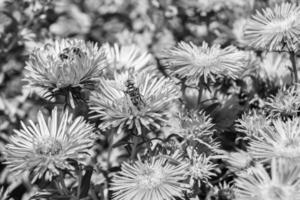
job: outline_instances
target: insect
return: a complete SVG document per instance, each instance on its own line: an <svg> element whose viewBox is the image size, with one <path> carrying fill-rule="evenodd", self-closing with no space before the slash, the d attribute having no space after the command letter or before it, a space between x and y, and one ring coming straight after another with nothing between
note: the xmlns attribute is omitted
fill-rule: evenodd
<svg viewBox="0 0 300 200"><path fill-rule="evenodd" d="M129 78L130 79L126 80L125 85L127 89L124 92L129 96L132 103L139 111L142 108L140 107L145 105L144 101L143 101L138 87L136 87L133 79Z"/></svg>
<svg viewBox="0 0 300 200"><path fill-rule="evenodd" d="M63 49L62 53L59 54L59 58L63 61L64 60L70 59L73 60L75 56L78 56L79 58L83 57L84 53L82 52L80 48L76 47L70 47L72 48L67 48Z"/></svg>

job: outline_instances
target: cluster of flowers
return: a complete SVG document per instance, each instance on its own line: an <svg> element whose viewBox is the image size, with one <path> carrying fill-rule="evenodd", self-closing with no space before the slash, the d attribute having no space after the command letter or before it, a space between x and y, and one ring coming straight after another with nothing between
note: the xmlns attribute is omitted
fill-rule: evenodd
<svg viewBox="0 0 300 200"><path fill-rule="evenodd" d="M207 199L224 195L226 199L253 200L300 200L300 119L298 115L300 104L297 67L295 56L298 50L300 33L300 7L295 4L283 3L256 13L245 26L245 39L249 45L257 50L283 52L291 59L293 81L289 87L281 89L275 96L265 100L265 110L253 110L236 121L236 130L241 134L235 141L246 143L245 148L232 152L227 152L222 149L216 133L220 132L208 110L215 105L207 103L206 93L212 93L219 80L230 79L235 80L244 75L251 60L248 53L233 46L210 45L204 41L201 45L184 42L164 51L159 57L160 69L151 54L144 52L135 45L124 46L107 44L100 45L77 39L60 39L50 41L33 51L28 60L25 73L26 86L42 97L58 104L47 119L39 111L36 122L21 123L21 127L10 139L4 150L6 163L12 172L18 174L27 173L33 183L41 181L53 181L57 183L42 190L52 197L59 194L57 198L81 199L88 196L91 173L97 173L93 168L97 163L93 150L94 143L103 136L109 140L111 148L122 148L128 151L127 160L123 161L117 173L109 172L107 176L107 196L117 200L158 200L199 198L202 188L210 188ZM192 109L188 108L188 98L186 93L189 88L197 89L197 106ZM228 170L223 176L234 176L234 184L228 184L218 177L222 174L221 163L226 163ZM81 117L77 112L84 105L88 108L88 113ZM59 103L63 96L64 108L60 110ZM36 195L42 198L46 194L41 192ZM76 183L65 181L74 178ZM224 191L229 191L225 196Z"/></svg>

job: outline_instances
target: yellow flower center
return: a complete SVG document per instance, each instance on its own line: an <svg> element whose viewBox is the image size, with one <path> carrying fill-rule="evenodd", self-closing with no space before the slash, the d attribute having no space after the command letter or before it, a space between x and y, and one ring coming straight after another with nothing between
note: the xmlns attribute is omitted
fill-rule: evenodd
<svg viewBox="0 0 300 200"><path fill-rule="evenodd" d="M268 197L269 197L268 199L276 200L280 200L285 199L286 195L285 191L280 187L278 186L271 186L268 190Z"/></svg>

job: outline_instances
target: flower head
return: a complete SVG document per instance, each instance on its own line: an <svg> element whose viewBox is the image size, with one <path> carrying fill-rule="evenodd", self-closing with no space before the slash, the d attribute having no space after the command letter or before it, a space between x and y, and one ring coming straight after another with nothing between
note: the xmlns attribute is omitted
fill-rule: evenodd
<svg viewBox="0 0 300 200"><path fill-rule="evenodd" d="M269 118L263 114L257 113L254 109L254 111L250 113L246 113L242 115L241 119L239 119L237 120L236 129L241 132L246 134L247 137L258 137L259 135L260 130L264 130L265 128L269 127L271 122Z"/></svg>
<svg viewBox="0 0 300 200"><path fill-rule="evenodd" d="M109 73L112 75L116 72L123 72L132 68L136 71L140 71L150 66L152 57L149 53L138 48L138 46L134 45L127 45L121 46L117 44L116 43L112 46L107 43L102 46L106 54L107 59L109 67L107 70L112 72Z"/></svg>
<svg viewBox="0 0 300 200"><path fill-rule="evenodd" d="M218 45L214 45L209 47L207 43L203 42L202 46L199 47L191 43L180 42L177 47L175 47L165 52L162 57L162 61L166 68L168 73L172 74L171 75L181 79L186 79L188 84L198 83L202 78L205 83L207 83L209 79L213 81L215 80L215 76L228 76L232 78L236 78L243 68L244 62L244 54L232 46L227 47L223 49Z"/></svg>
<svg viewBox="0 0 300 200"><path fill-rule="evenodd" d="M284 122L280 119L272 121L274 126L260 132L261 138L253 139L250 143L249 151L253 156L255 158L265 160L269 160L273 158L283 158L287 160L290 160L298 162L300 161L300 118L292 118L294 119L289 119Z"/></svg>
<svg viewBox="0 0 300 200"><path fill-rule="evenodd" d="M216 175L214 171L216 169L217 165L212 163L211 158L210 156L207 156L203 154L199 154L195 151L192 152L194 153L188 153L190 165L189 164L188 170L186 174L189 178L190 186L193 186L196 182L200 187L201 182L204 183L209 183L209 180L211 177Z"/></svg>
<svg viewBox="0 0 300 200"><path fill-rule="evenodd" d="M187 186L184 182L186 178L185 175L187 164L183 164L175 165L170 163L164 158L155 158L155 157L150 160L143 162L140 160L135 161L133 164L126 163L126 162L122 164L122 171L118 174L113 177L111 185L111 189L113 192L113 199L116 200L172 200L176 197L183 198Z"/></svg>
<svg viewBox="0 0 300 200"><path fill-rule="evenodd" d="M50 93L51 96L61 95L73 97L77 97L82 90L93 90L98 80L102 74L103 70L106 66L105 55L103 50L98 48L96 44L75 39L63 39L61 40L57 40L51 43L47 43L41 48L35 50L30 57L27 63L25 74L25 79L28 83L28 87L38 88Z"/></svg>
<svg viewBox="0 0 300 200"><path fill-rule="evenodd" d="M269 176L268 172L260 165L256 167L252 174L241 176L236 179L236 187L235 191L236 199L243 200L295 200L300 199L300 181L299 177L300 173L300 169L299 166L292 166L282 162L273 160L271 167L271 176Z"/></svg>
<svg viewBox="0 0 300 200"><path fill-rule="evenodd" d="M184 143L188 145L193 145L197 147L197 149L201 149L202 152L203 150L208 148L210 150L217 149L218 147L218 143L216 143L212 137L215 131L213 127L214 127L214 123L213 125L212 120L205 112L202 111L192 110L190 111L183 111L179 113L176 117L176 119L175 124L173 121L172 128L168 131L172 133L170 134L175 134L182 138Z"/></svg>
<svg viewBox="0 0 300 200"><path fill-rule="evenodd" d="M69 115L67 111L58 117L57 108L54 108L51 116L46 120L41 112L38 113L38 123L34 124L31 120L28 126L21 122L22 128L21 130L16 130L16 135L11 136L9 144L6 145L5 153L6 157L6 163L11 170L18 173L21 172L25 172L30 171L33 175L33 179L45 177L45 179L50 180L55 176L59 174L59 169L73 169L73 168L69 161L80 163L83 163L85 158L89 151L89 147L93 146L94 139L93 130L93 126L85 122L82 117L78 117L72 121L72 115Z"/></svg>
<svg viewBox="0 0 300 200"><path fill-rule="evenodd" d="M279 117L285 118L288 117L294 117L298 115L300 106L300 95L298 86L296 85L297 86L292 86L287 89L283 89L279 91L276 95L271 98L268 99L268 102L266 102L267 109L270 111L270 115L274 117L274 118Z"/></svg>
<svg viewBox="0 0 300 200"><path fill-rule="evenodd" d="M166 125L171 114L171 103L179 97L179 91L171 81L163 77L158 78L148 74L136 75L132 78L127 74L122 74L113 80L102 80L99 86L100 90L97 92L93 92L90 99L91 111L94 113L93 118L99 118L103 121L98 127L103 130L111 128L117 128L118 132L126 130L130 130L135 132L135 134L141 134L146 131L153 131L158 130L165 125Z"/></svg>
<svg viewBox="0 0 300 200"><path fill-rule="evenodd" d="M259 49L266 49L270 51L284 51L282 50L291 51L296 51L296 44L299 43L300 27L299 16L300 18L300 7L295 4L283 3L279 5L278 4L273 8L267 8L262 10L262 12L257 11L256 15L252 16L245 28L244 35L245 33L245 40L248 41L249 45Z"/></svg>

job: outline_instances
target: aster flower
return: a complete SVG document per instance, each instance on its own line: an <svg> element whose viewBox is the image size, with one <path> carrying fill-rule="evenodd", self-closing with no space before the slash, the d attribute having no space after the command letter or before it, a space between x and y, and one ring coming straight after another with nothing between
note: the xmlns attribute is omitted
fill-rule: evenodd
<svg viewBox="0 0 300 200"><path fill-rule="evenodd" d="M244 54L236 49L235 47L231 46L221 49L220 45L214 45L209 47L207 43L203 41L202 46L197 46L190 42L191 43L180 42L177 47L174 47L167 51L162 55L161 60L166 69L167 73L171 75L180 79L186 79L188 85L189 84L198 83L202 79L206 83L210 80L214 81L216 76L227 76L232 78L236 78L243 68L244 64Z"/></svg>
<svg viewBox="0 0 300 200"><path fill-rule="evenodd" d="M135 45L125 45L121 46L117 44L116 43L112 46L107 43L106 43L102 46L106 54L106 56L109 66L108 71L111 71L112 76L114 71L115 72L120 72L128 70L132 68L136 71L140 71L150 66L151 65L152 57L148 52L144 51L143 51Z"/></svg>
<svg viewBox="0 0 300 200"><path fill-rule="evenodd" d="M27 63L25 74L25 80L29 84L26 86L41 89L48 93L50 96L63 95L72 103L73 98L80 98L80 92L83 90L93 90L98 80L102 74L103 69L106 67L105 55L103 50L98 48L97 45L89 42L85 43L84 41L75 39L63 39L61 40L57 40L51 43L47 43L42 47L35 50L31 55Z"/></svg>
<svg viewBox="0 0 300 200"><path fill-rule="evenodd" d="M223 182L224 183L219 183L218 185L213 187L212 194L212 195L215 199L224 200L234 200L236 199L234 193L234 185Z"/></svg>
<svg viewBox="0 0 300 200"><path fill-rule="evenodd" d="M253 155L254 158L265 160L269 160L272 158L282 158L293 161L298 162L300 161L300 118L295 118L291 119L287 119L286 122L279 119L272 122L274 126L260 132L262 138L254 139L250 142L249 152Z"/></svg>
<svg viewBox="0 0 300 200"><path fill-rule="evenodd" d="M260 133L260 130L264 130L265 128L269 127L271 122L269 118L263 113L257 113L257 111L253 110L252 112L243 114L241 118L241 119L236 120L236 130L242 133L245 133L247 137L259 137Z"/></svg>
<svg viewBox="0 0 300 200"><path fill-rule="evenodd" d="M202 148L201 152L208 148L211 150L217 149L219 145L214 140L212 137L215 131L213 127L214 125L211 118L206 113L202 111L192 110L193 111L189 111L185 112L183 111L179 113L176 117L176 121L172 123L172 128L168 131L170 132L177 135L183 139L182 143L186 143L186 145L193 145L200 149Z"/></svg>
<svg viewBox="0 0 300 200"><path fill-rule="evenodd" d="M300 18L300 7L295 4L285 3L280 4L276 4L274 8L267 8L262 10L262 12L257 11L255 15L250 19L245 28L244 35L245 33L245 39L249 44L249 45L259 49L266 49L270 51L296 51L296 46L299 42L300 28L299 16Z"/></svg>
<svg viewBox="0 0 300 200"><path fill-rule="evenodd" d="M189 178L189 182L190 186L192 186L197 183L199 187L202 181L202 183L210 184L209 183L209 179L217 174L213 171L216 169L217 165L212 163L211 159L212 157L211 156L207 156L204 154L198 154L195 150L193 151L188 151L189 163L189 165L188 170L186 174Z"/></svg>
<svg viewBox="0 0 300 200"><path fill-rule="evenodd" d="M297 84L296 86L292 86L286 89L284 88L281 90L274 96L268 99L267 103L266 101L266 106L267 108L270 112L270 116L275 117L273 118L280 117L284 118L289 117L294 117L298 115L300 106L300 95L299 90Z"/></svg>
<svg viewBox="0 0 300 200"><path fill-rule="evenodd" d="M287 164L273 160L271 166L271 176L260 164L254 171L253 169L253 173L245 176L241 176L236 179L236 187L235 191L236 199L241 200L296 200L300 199L300 181L299 177L300 173L300 168L297 166L285 165Z"/></svg>
<svg viewBox="0 0 300 200"><path fill-rule="evenodd" d="M124 131L132 131L136 134L142 135L141 134L146 131L156 131L166 125L172 113L171 108L171 103L179 97L179 90L169 79L162 77L158 78L148 74L135 75L131 78L128 74L124 73L115 78L115 80L102 80L99 86L100 90L97 92L93 92L90 98L90 108L93 114L92 118L99 118L102 122L99 126L100 129L104 130L112 128L117 128L117 133Z"/></svg>
<svg viewBox="0 0 300 200"><path fill-rule="evenodd" d="M174 165L169 163L166 159L162 158L157 158L153 157L148 161L141 161L140 159L131 164L124 162L121 167L122 168L121 172L117 174L113 177L110 189L113 191L113 199L116 200L173 200L176 198L174 197L183 198L184 196L184 191L187 190L187 185L184 183L186 178L184 175L188 164L184 164Z"/></svg>
<svg viewBox="0 0 300 200"><path fill-rule="evenodd" d="M72 121L72 115L68 115L68 110L59 117L57 113L57 108L54 108L50 117L46 120L41 112L39 112L37 117L38 123L34 124L31 120L28 126L21 122L22 128L21 130L15 130L16 135L11 136L9 144L6 145L5 153L6 157L6 163L11 170L17 173L27 172L28 171L32 173L33 179L45 177L46 180L51 180L53 176L59 175L59 169L67 169L72 170L73 168L69 161L75 161L79 164L84 164L84 160L88 154L89 149L93 144L93 126L85 122L82 117L78 117Z"/></svg>

